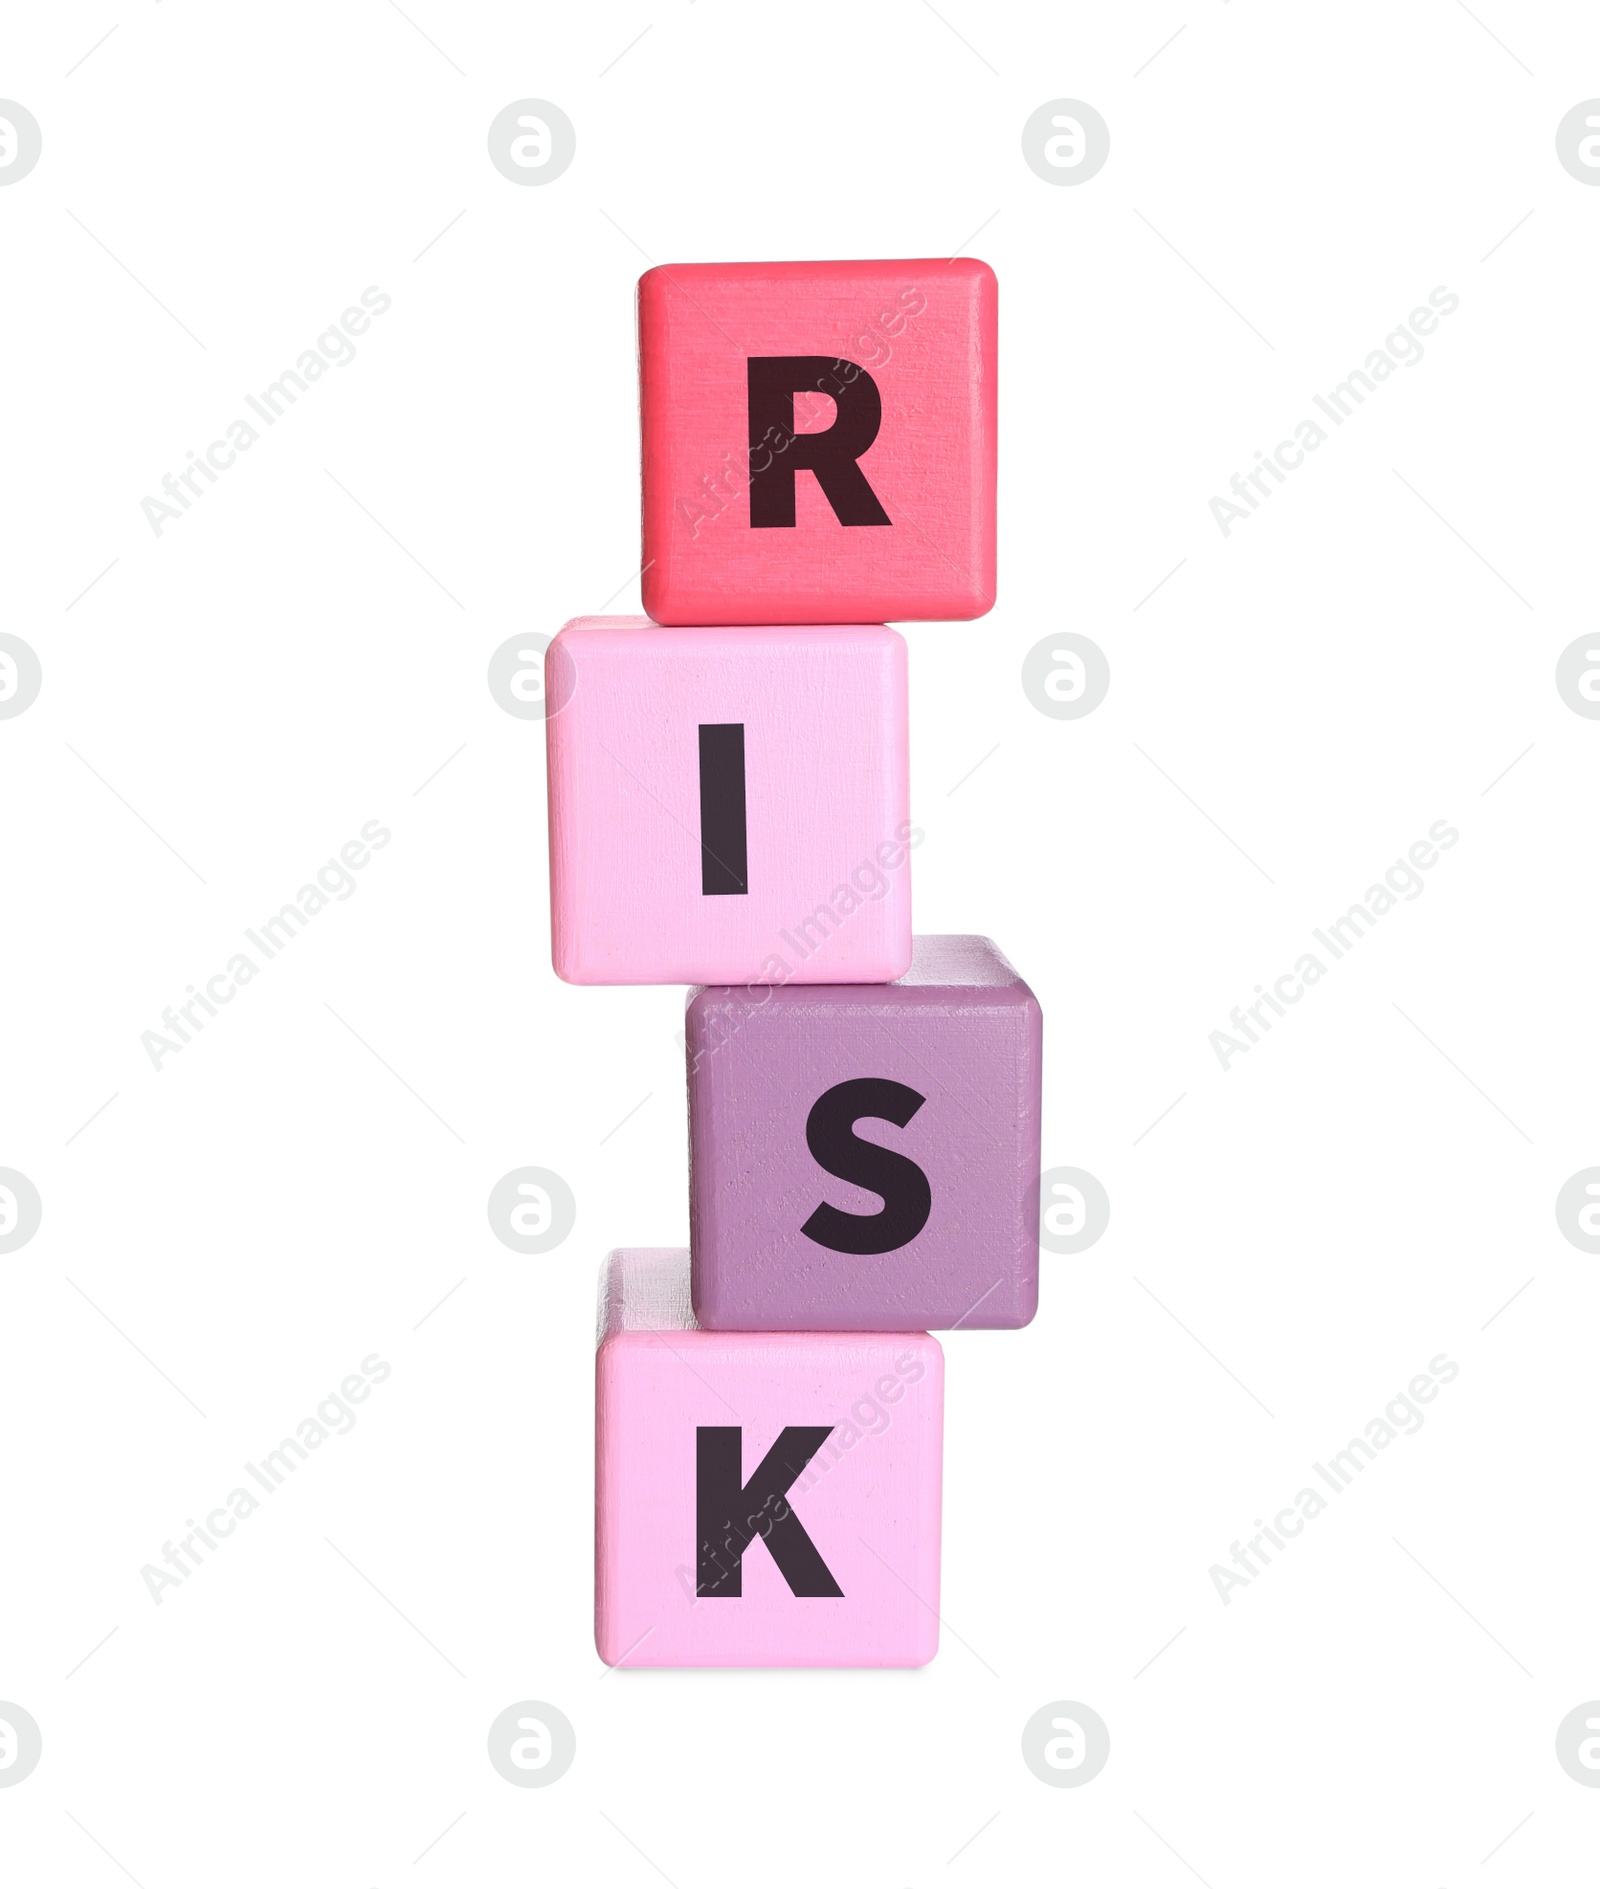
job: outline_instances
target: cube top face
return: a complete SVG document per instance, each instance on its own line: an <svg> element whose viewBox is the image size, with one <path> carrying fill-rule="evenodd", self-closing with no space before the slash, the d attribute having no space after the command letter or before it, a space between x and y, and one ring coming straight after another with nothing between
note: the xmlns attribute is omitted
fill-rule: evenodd
<svg viewBox="0 0 1600 1889"><path fill-rule="evenodd" d="M1042 1015L1030 989L987 938L917 938L909 975L887 986L701 990L689 1002L686 1031L690 1100L692 1298L700 1325L714 1331L1012 1328L1028 1324L1037 1309Z"/></svg>
<svg viewBox="0 0 1600 1889"><path fill-rule="evenodd" d="M943 1352L927 1334L713 1334L697 1330L688 1308L688 1253L680 1249L616 1252L605 1262L597 1368L596 1645L608 1666L887 1667L925 1664L937 1650L943 1393Z"/></svg>
<svg viewBox="0 0 1600 1889"><path fill-rule="evenodd" d="M575 984L884 981L900 975L911 961L909 848L921 837L909 824L906 647L899 634L880 625L663 628L642 618L587 618L568 624L546 652L552 948L557 974Z"/></svg>
<svg viewBox="0 0 1600 1889"><path fill-rule="evenodd" d="M961 258L897 261L672 265L650 270L639 284L645 609L661 623L824 622L975 618L993 607L995 589L997 284L987 264Z"/></svg>

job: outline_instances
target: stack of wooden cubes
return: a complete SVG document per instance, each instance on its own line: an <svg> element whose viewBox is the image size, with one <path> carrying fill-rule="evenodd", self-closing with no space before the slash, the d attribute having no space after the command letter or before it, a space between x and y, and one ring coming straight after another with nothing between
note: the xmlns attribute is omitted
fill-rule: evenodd
<svg viewBox="0 0 1600 1889"><path fill-rule="evenodd" d="M905 1666L930 1660L938 1643L943 1354L930 1329L1024 1326L1037 1304L1041 1015L1030 989L985 937L912 937L907 649L888 620L973 619L994 602L997 284L984 263L944 260L657 267L639 283L645 618L577 619L546 655L552 935L555 969L577 984L687 983L691 1249L616 1251L603 1267L597 1376L596 1643L607 1664L671 1666Z"/></svg>

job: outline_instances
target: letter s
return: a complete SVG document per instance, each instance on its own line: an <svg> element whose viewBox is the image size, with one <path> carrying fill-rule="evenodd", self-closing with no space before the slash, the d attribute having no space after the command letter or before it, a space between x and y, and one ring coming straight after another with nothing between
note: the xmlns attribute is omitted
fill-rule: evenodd
<svg viewBox="0 0 1600 1889"><path fill-rule="evenodd" d="M812 1107L806 1125L806 1143L815 1160L831 1174L880 1195L885 1205L871 1216L845 1212L826 1202L820 1204L800 1229L808 1238L829 1250L861 1256L886 1253L907 1245L924 1229L932 1209L931 1187L923 1170L907 1156L854 1135L854 1124L862 1117L882 1118L903 1128L911 1121L926 1099L904 1084L881 1078L855 1078L829 1088Z"/></svg>

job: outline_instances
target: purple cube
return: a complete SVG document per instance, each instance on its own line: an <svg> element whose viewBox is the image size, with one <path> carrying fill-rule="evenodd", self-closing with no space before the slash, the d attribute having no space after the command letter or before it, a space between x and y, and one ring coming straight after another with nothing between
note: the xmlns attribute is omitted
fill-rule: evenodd
<svg viewBox="0 0 1600 1889"><path fill-rule="evenodd" d="M702 1328L723 1331L870 1331L1021 1327L1037 1307L1042 1016L1031 990L991 941L980 937L916 937L910 971L890 984L705 987L689 1000L686 1030L690 1113L692 1298Z"/></svg>

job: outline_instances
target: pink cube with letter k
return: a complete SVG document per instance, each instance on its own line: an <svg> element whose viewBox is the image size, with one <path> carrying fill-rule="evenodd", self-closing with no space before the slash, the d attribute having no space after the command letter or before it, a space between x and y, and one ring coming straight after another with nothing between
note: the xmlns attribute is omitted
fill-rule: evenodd
<svg viewBox="0 0 1600 1889"><path fill-rule="evenodd" d="M607 1665L701 1667L899 1667L926 1664L938 1645L943 1386L943 1353L925 1333L715 1333L698 1330L689 1305L689 1253L668 1249L615 1252L602 1271L596 1410L596 1646Z"/></svg>

